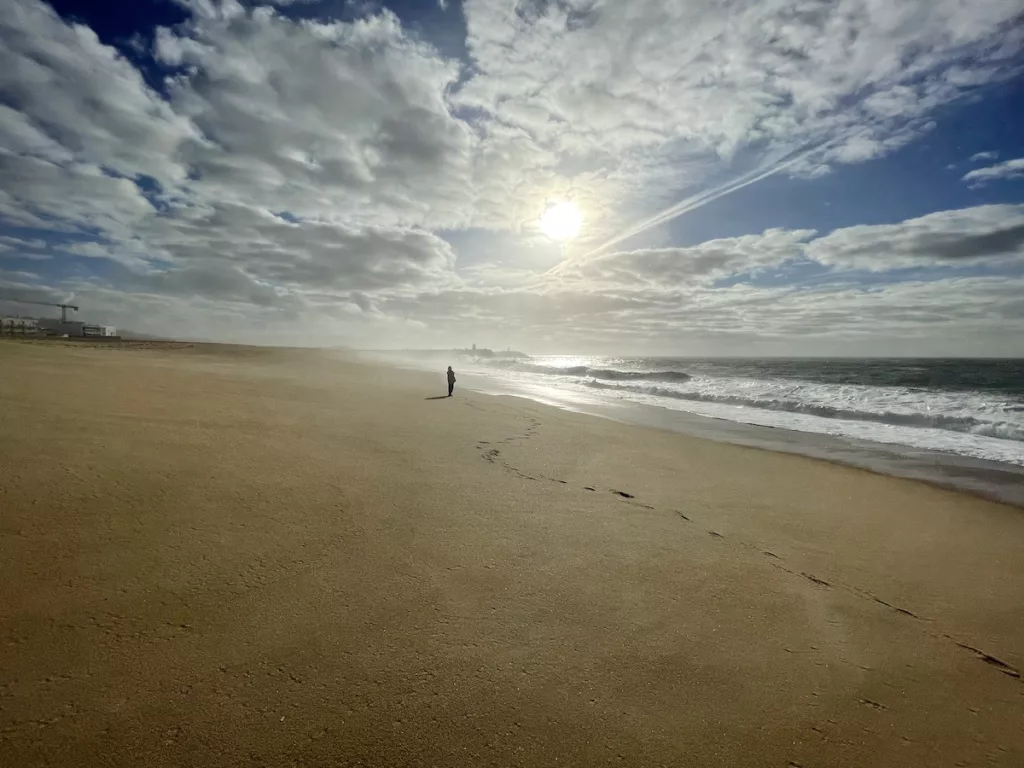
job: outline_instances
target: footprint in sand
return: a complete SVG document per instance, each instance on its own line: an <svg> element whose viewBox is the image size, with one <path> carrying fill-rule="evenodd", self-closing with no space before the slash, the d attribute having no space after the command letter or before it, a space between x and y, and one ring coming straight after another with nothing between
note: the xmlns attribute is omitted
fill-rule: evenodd
<svg viewBox="0 0 1024 768"><path fill-rule="evenodd" d="M886 706L878 702L865 698L861 698L859 702L874 709L881 710L885 710L888 708Z"/></svg>
<svg viewBox="0 0 1024 768"><path fill-rule="evenodd" d="M830 583L822 579L816 577L811 574L805 573L801 573L800 575L815 584L820 586L827 587L831 587Z"/></svg>

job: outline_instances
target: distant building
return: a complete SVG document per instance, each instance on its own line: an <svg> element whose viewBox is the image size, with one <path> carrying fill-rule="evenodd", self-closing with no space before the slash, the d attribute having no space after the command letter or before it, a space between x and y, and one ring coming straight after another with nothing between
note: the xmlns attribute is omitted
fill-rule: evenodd
<svg viewBox="0 0 1024 768"><path fill-rule="evenodd" d="M39 331L36 318L11 317L0 317L0 333L7 334L34 335Z"/></svg>
<svg viewBox="0 0 1024 768"><path fill-rule="evenodd" d="M75 337L85 337L84 333L85 323L80 321L67 321L65 322L55 318L40 318L38 321L38 329L48 335Z"/></svg>
<svg viewBox="0 0 1024 768"><path fill-rule="evenodd" d="M117 329L113 326L90 324L80 321L62 321L57 318L38 318L6 316L0 318L0 334L9 335L32 335L53 336L77 338L118 338Z"/></svg>
<svg viewBox="0 0 1024 768"><path fill-rule="evenodd" d="M54 318L42 318L37 321L39 330L48 335L65 336L76 338L106 338L117 337L116 327L84 323L80 321L70 321L64 322Z"/></svg>

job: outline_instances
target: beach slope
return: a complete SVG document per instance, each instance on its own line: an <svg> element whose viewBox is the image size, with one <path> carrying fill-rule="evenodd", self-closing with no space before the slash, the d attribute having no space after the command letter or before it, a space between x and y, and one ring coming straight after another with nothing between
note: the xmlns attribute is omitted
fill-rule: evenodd
<svg viewBox="0 0 1024 768"><path fill-rule="evenodd" d="M340 353L155 343L109 346L0 341L0 766L598 766L1024 766L1024 510L945 490L801 457L733 446L464 391L445 399L444 378L367 364Z"/></svg>

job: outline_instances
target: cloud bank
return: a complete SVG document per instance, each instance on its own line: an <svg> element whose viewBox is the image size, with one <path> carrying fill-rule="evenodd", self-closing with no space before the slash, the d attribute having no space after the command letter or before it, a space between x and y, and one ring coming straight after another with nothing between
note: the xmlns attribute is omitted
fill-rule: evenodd
<svg viewBox="0 0 1024 768"><path fill-rule="evenodd" d="M346 22L301 14L302 2L250 6L231 0L181 0L191 13L185 24L155 30L150 48L130 57L38 0L9 0L0 21L0 228L0 296L77 296L92 317L141 331L231 340L372 345L463 343L467 335L487 328L520 346L543 350L640 344L663 350L713 345L716 335L729 352L755 351L759 343L801 346L808 336L861 337L869 311L879 338L919 322L918 332L943 336L955 313L924 310L945 293L982 314L957 318L959 333L985 317L994 335L1017 316L1006 287L1018 280L1024 218L1019 205L994 205L939 212L907 221L827 232L775 229L688 246L639 247L634 237L765 176L782 173L807 179L885 156L930 131L935 110L980 87L1016 76L1023 34L1016 0L871 2L867 0L740 2L465 0L466 60L451 59L382 8ZM453 232L479 233L537 248L536 220L550 201L570 198L586 212L584 235L541 268L488 259L487 245L457 247ZM922 268L934 272L866 290L852 276ZM966 173L969 184L1014 177L1022 168L1013 160ZM792 285L772 285L773 275L788 275ZM981 271L1010 271L1002 283ZM919 308L899 316L895 301Z"/></svg>

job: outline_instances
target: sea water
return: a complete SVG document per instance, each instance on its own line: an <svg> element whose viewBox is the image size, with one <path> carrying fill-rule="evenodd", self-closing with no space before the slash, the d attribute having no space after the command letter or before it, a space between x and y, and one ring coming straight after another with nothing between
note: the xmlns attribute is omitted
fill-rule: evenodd
<svg viewBox="0 0 1024 768"><path fill-rule="evenodd" d="M642 404L746 424L834 436L946 453L1024 467L1024 359L711 359L642 357L547 356L524 359L480 359L459 361L459 368L502 381L503 386L529 395L548 392L562 404Z"/></svg>

